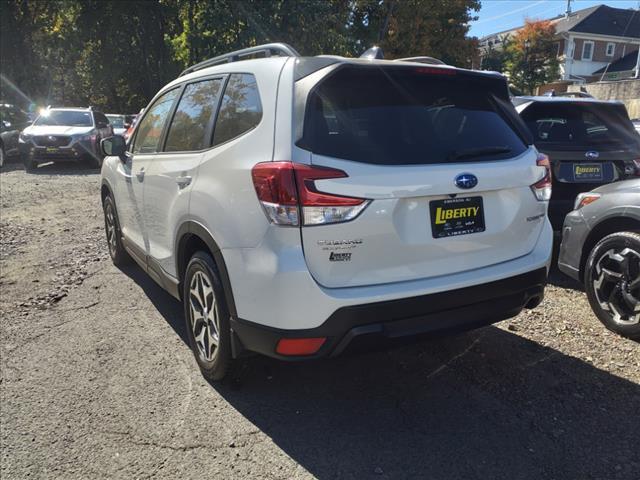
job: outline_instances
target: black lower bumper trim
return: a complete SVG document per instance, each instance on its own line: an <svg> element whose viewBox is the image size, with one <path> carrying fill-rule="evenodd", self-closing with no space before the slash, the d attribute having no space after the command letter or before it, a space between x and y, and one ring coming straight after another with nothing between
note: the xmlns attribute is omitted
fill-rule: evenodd
<svg viewBox="0 0 640 480"><path fill-rule="evenodd" d="M390 339L471 329L490 324L515 316L524 308L533 308L542 301L546 279L546 269L543 268L523 274L484 284L444 292L369 304L339 308L320 326L312 329L286 330L267 327L242 319L232 318L231 323L237 345L236 354L243 349L286 360L297 360L339 355L357 339L364 337L374 337ZM276 343L282 338L305 338L309 337L326 337L327 341L315 355L302 357L287 357L276 354Z"/></svg>

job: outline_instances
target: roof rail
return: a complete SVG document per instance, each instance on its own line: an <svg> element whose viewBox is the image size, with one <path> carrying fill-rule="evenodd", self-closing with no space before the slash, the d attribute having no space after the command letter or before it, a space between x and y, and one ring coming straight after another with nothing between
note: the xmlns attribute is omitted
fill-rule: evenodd
<svg viewBox="0 0 640 480"><path fill-rule="evenodd" d="M403 61L420 63L436 65L446 65L446 63L441 60L434 57L426 56L419 56L415 57L411 57L396 59L393 61Z"/></svg>
<svg viewBox="0 0 640 480"><path fill-rule="evenodd" d="M243 57L259 53L264 53L265 57L269 57L273 54L280 56L298 57L301 55L292 47L285 43L272 43L251 47L235 51L206 60L190 67L184 70L179 76L181 76L209 67L220 64L241 61Z"/></svg>

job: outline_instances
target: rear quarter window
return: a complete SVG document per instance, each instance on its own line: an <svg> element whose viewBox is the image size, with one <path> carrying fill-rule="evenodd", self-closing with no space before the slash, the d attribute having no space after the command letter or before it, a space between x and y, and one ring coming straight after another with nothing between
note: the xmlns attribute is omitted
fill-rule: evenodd
<svg viewBox="0 0 640 480"><path fill-rule="evenodd" d="M232 74L229 78L216 122L213 145L218 145L244 134L258 125L262 117L262 107L255 77L250 74Z"/></svg>
<svg viewBox="0 0 640 480"><path fill-rule="evenodd" d="M485 80L465 75L420 73L428 69L344 67L323 81L309 94L304 121L303 135L298 145L317 154L366 163L383 164L422 164L504 159L514 157L528 148L494 100L494 92ZM469 156L464 152L476 152Z"/></svg>

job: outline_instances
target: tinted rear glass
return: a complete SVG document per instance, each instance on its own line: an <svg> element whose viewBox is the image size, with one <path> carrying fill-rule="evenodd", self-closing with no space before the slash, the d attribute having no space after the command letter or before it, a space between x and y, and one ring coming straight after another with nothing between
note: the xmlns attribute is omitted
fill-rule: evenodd
<svg viewBox="0 0 640 480"><path fill-rule="evenodd" d="M587 148L596 146L600 147L610 145L617 148L621 145L637 146L640 139L637 135L623 105L611 104L556 102L542 103L533 104L524 110L521 115L532 134L536 144L547 145L557 148Z"/></svg>
<svg viewBox="0 0 640 480"><path fill-rule="evenodd" d="M384 164L423 164L490 160L511 158L525 151L527 147L511 126L502 109L494 99L496 88L503 86L499 81L460 74L433 74L430 68L380 68L344 67L319 84L311 93L307 105L302 138L298 145L317 154L367 163Z"/></svg>

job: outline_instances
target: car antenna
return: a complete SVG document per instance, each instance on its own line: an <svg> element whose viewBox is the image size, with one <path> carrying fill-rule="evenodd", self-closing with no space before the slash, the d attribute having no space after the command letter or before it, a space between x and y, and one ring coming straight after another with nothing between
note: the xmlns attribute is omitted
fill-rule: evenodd
<svg viewBox="0 0 640 480"><path fill-rule="evenodd" d="M359 58L370 59L368 60L379 59L384 59L384 55L382 49L378 46L373 46L361 54Z"/></svg>

